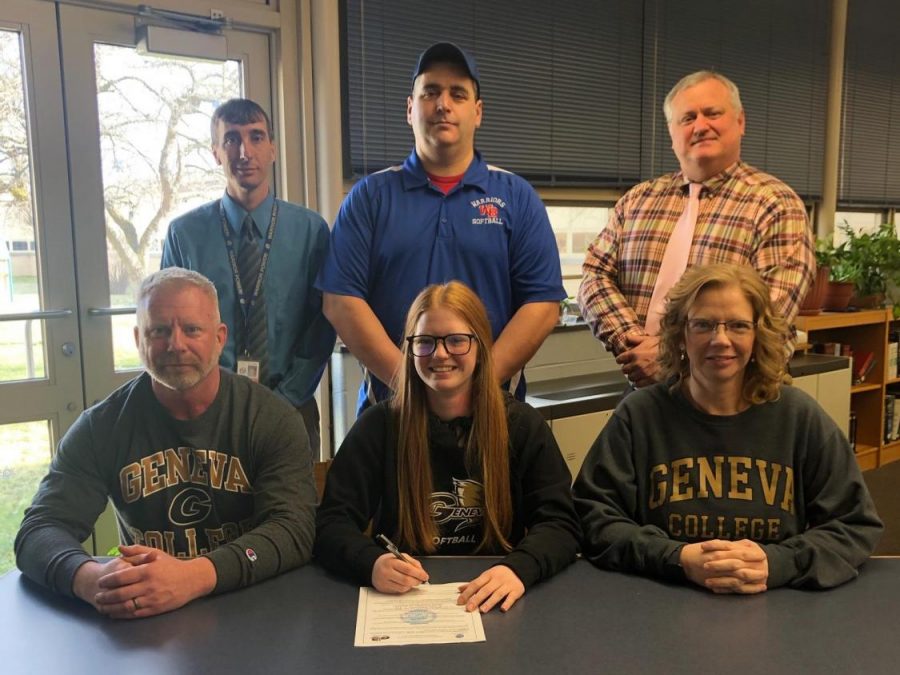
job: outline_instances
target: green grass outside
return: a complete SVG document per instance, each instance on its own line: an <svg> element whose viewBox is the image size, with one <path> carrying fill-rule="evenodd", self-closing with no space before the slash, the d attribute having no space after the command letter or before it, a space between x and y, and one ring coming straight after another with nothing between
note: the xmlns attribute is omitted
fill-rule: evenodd
<svg viewBox="0 0 900 675"><path fill-rule="evenodd" d="M0 382L8 382L28 379L25 345L26 333L24 321L0 322ZM135 318L132 314L111 317L113 336L114 363L116 370L125 370L141 368L141 364L134 344L133 329ZM33 378L38 379L46 378L42 327L42 323L36 320L32 325L32 351L34 366ZM37 286L36 277L15 277L16 296L21 302L26 294L35 294L34 308L38 306L36 300ZM115 295L110 298L111 307L128 306L134 302L130 295Z"/></svg>
<svg viewBox="0 0 900 675"><path fill-rule="evenodd" d="M133 331L135 320L134 315L121 315L112 317L114 362L116 370L122 370L140 368L141 364L135 345Z"/></svg>
<svg viewBox="0 0 900 675"><path fill-rule="evenodd" d="M3 329L11 324L0 324L0 382L5 382L17 380L23 380L28 378L25 353L21 338L15 344L4 339L3 333L8 332ZM44 363L43 342L40 340L35 342L33 349L34 359L34 377L38 379L45 377L44 370Z"/></svg>
<svg viewBox="0 0 900 675"><path fill-rule="evenodd" d="M24 423L0 425L0 575L15 567L13 544L25 509L30 504L39 483L47 471L51 455L48 426L46 420ZM27 379L24 322L1 322L0 327L0 383ZM112 316L114 363L117 370L139 368L141 364L134 343L133 335L134 315ZM40 322L34 322L32 335L34 362L34 378L45 378L44 348ZM38 291L34 278L21 277L16 279L16 292L19 297L24 293ZM133 300L125 296L112 298L112 306L129 305Z"/></svg>
<svg viewBox="0 0 900 675"><path fill-rule="evenodd" d="M46 473L50 462L49 429L45 421L0 425L0 575L15 567L13 545L24 511L30 503L40 481Z"/></svg>
<svg viewBox="0 0 900 675"><path fill-rule="evenodd" d="M32 294L36 295L38 291L37 277L33 276L21 276L13 275L12 286L16 295Z"/></svg>
<svg viewBox="0 0 900 675"><path fill-rule="evenodd" d="M27 322L23 321L0 322L0 382L5 382L28 379L26 352ZM8 307L4 301L1 311L17 313L21 311L29 311L39 309L37 298L37 279L33 276L15 276L12 283L16 301ZM43 336L43 321L31 321L31 351L33 359L33 378L40 379L45 377L45 366Z"/></svg>

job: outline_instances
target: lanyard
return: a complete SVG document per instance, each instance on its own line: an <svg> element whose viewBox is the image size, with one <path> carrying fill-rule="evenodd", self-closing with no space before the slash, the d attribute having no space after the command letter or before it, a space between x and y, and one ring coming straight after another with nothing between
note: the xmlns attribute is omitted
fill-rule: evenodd
<svg viewBox="0 0 900 675"><path fill-rule="evenodd" d="M234 279L237 297L244 321L244 330L246 331L248 320L254 304L259 294L265 274L275 230L278 208L277 201L273 199L273 203L270 221L263 247L263 251L256 280L249 296L246 295L240 277L235 249L235 244L226 217L223 202L219 200L219 211L225 243Z"/></svg>

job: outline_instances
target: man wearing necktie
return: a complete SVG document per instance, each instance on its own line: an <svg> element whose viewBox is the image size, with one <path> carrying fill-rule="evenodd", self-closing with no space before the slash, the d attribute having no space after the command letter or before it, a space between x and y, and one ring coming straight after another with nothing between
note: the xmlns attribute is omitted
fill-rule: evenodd
<svg viewBox="0 0 900 675"><path fill-rule="evenodd" d="M777 309L790 322L795 316L815 271L813 236L804 204L787 184L740 161L741 140L746 126L738 88L725 76L709 71L698 71L681 79L667 95L663 108L680 170L640 184L628 191L617 203L609 221L587 251L578 298L584 316L597 338L613 351L625 377L637 388L656 382L657 331L667 292L687 267L722 262L752 265L768 283Z"/></svg>
<svg viewBox="0 0 900 675"><path fill-rule="evenodd" d="M334 330L323 315L321 293L312 286L329 246L329 230L321 216L303 207L274 198L271 188L271 170L276 154L273 127L267 114L257 103L246 99L232 99L217 107L211 121L212 152L227 179L223 198L199 207L171 221L162 256L162 267L177 266L200 271L217 286L223 321L228 325L228 339L219 364L262 383L296 407L302 414L314 456L318 456L320 444L318 409L314 395L335 340Z"/></svg>
<svg viewBox="0 0 900 675"><path fill-rule="evenodd" d="M236 320L244 328L240 337L238 372L267 385L270 379L268 369L267 328L265 296L260 285L263 255L259 246L255 222L249 212L242 222L239 250L236 260L236 267L239 275L244 301L238 308Z"/></svg>

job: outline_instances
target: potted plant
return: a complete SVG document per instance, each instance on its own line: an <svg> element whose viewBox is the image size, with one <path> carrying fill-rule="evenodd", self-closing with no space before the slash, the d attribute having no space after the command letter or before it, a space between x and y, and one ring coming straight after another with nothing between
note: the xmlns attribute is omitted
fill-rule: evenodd
<svg viewBox="0 0 900 675"><path fill-rule="evenodd" d="M826 305L825 301L829 290L830 268L832 261L834 247L831 242L825 239L817 239L815 252L817 268L816 274L800 306L799 313L803 315L818 315Z"/></svg>
<svg viewBox="0 0 900 675"><path fill-rule="evenodd" d="M854 305L860 307L877 307L883 305L889 288L900 282L900 241L892 224L884 223L873 232L857 233L845 223L840 228L847 238L838 246L825 242L817 246L817 263L828 262L831 284L842 282L853 285ZM837 289L832 286L829 291L829 297L826 301L826 308L836 308L840 303L831 297Z"/></svg>
<svg viewBox="0 0 900 675"><path fill-rule="evenodd" d="M847 253L845 248L846 242L839 247L835 247L831 238L817 240L816 249L816 260L818 269L828 269L827 283L822 302L824 309L831 311L846 311L854 291L855 285L852 279L848 278L849 268L843 263Z"/></svg>

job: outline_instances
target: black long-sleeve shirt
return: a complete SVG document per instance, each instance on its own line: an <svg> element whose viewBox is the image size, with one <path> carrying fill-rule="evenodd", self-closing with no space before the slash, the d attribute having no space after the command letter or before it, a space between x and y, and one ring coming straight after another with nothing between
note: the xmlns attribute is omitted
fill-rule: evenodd
<svg viewBox="0 0 900 675"><path fill-rule="evenodd" d="M398 527L397 448L398 440L396 415L385 402L366 411L351 429L330 467L323 500L318 510L315 555L322 564L362 585L369 585L375 560L386 552L364 533L371 520L374 534L396 535ZM540 414L526 404L510 400L507 408L510 443L510 479L514 519L509 539L514 548L499 563L511 567L526 588L562 570L573 561L578 550L579 528L571 498L571 477L552 434ZM470 421L464 418L446 424L433 417L429 421L429 438L434 487L430 504L439 528L438 555L461 555L473 553L481 539L481 487L466 471L458 435L464 434ZM488 555L503 551L479 551Z"/></svg>

